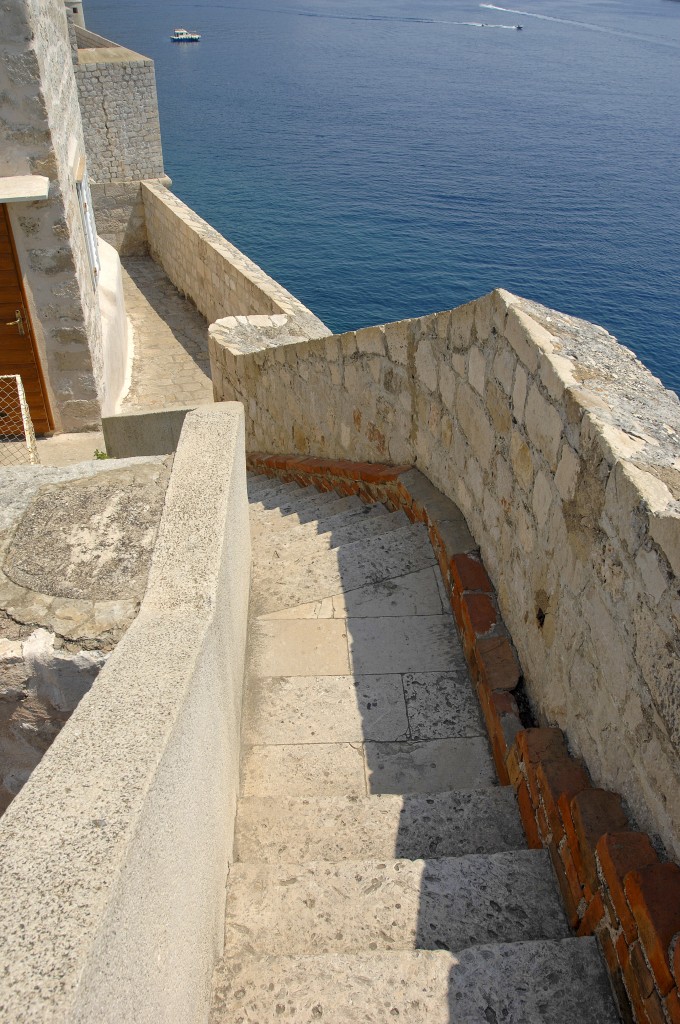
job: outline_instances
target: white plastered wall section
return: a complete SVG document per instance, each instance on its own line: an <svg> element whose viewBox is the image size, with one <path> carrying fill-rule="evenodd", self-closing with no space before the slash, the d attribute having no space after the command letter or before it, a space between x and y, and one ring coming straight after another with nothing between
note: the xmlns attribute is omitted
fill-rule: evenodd
<svg viewBox="0 0 680 1024"><path fill-rule="evenodd" d="M414 464L463 509L497 590L501 609L520 655L530 696L541 721L563 728L575 753L584 757L596 783L622 793L640 826L659 837L676 858L680 857L680 690L677 668L680 651L680 403L632 354L602 329L500 291L452 311L309 341L290 336L286 326L252 327L255 317L222 319L210 328L211 368L216 397L245 403L248 450Z"/></svg>
<svg viewBox="0 0 680 1024"><path fill-rule="evenodd" d="M235 404L199 408L187 417L174 463L145 598L138 616L88 693L0 823L0 958L6 969L0 979L0 1007L12 1023L127 1024L131 1021L203 1022L207 1019L211 972L222 941L225 884L232 847L238 777L240 720L250 573L250 545L245 473L243 409Z"/></svg>

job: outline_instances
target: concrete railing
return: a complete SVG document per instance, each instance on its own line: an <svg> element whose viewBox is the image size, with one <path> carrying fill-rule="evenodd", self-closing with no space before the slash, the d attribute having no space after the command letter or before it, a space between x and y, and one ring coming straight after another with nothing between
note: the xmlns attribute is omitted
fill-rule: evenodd
<svg viewBox="0 0 680 1024"><path fill-rule="evenodd" d="M258 341L252 330L235 320L212 325L210 341L215 398L244 401L248 450L415 465L463 510L496 588L502 612L520 655L530 697L542 722L561 726L576 753L584 757L596 783L623 792L637 821L680 858L680 692L678 683L680 532L680 402L603 329L499 291L455 310L302 343L270 325Z"/></svg>
<svg viewBox="0 0 680 1024"><path fill-rule="evenodd" d="M245 474L243 409L236 405L203 407L188 415L175 459L145 597L139 614L96 681L0 823L0 1017L15 1024L72 1024L204 1022L208 1016L211 971L222 942L225 884L231 852L238 780L240 716L249 586L250 551Z"/></svg>

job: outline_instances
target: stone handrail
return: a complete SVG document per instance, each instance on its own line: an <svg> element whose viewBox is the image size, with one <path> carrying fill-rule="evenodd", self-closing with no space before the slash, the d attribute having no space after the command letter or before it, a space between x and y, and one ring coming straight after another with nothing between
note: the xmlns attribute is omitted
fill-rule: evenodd
<svg viewBox="0 0 680 1024"><path fill-rule="evenodd" d="M623 792L639 825L658 835L677 858L680 854L680 697L678 684L680 531L680 403L617 341L600 328L500 291L454 310L306 342L272 324L259 335L235 319L214 324L209 332L215 398L244 402L248 450L415 465L463 510L497 590L502 613L519 652L531 701L541 721L564 728L574 751L585 758L596 783Z"/></svg>
<svg viewBox="0 0 680 1024"><path fill-rule="evenodd" d="M211 971L222 941L225 884L231 852L238 780L240 715L249 586L250 550L245 474L243 409L235 405L203 407L188 414L173 467L146 592L139 615L95 682L0 823L0 1017L14 1024L153 1021L203 1022L208 1016Z"/></svg>

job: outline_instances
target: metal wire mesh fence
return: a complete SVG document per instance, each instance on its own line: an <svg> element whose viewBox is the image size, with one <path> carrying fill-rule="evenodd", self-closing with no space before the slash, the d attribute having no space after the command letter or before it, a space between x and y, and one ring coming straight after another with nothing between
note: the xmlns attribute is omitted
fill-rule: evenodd
<svg viewBox="0 0 680 1024"><path fill-rule="evenodd" d="M0 466L8 466L39 463L39 459L34 430L22 382L20 375L0 375Z"/></svg>

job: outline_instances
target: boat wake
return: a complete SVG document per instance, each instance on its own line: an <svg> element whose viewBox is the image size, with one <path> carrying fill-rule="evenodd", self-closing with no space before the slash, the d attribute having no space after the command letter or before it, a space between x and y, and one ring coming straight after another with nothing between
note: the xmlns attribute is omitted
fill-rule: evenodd
<svg viewBox="0 0 680 1024"><path fill-rule="evenodd" d="M481 8L515 14L530 18L569 25L576 26L601 33L656 43L677 48L678 44L672 41L653 36L627 32L589 23L546 15L528 11L504 7L488 2L480 3Z"/></svg>
<svg viewBox="0 0 680 1024"><path fill-rule="evenodd" d="M319 19L370 22L392 22L431 25L447 25L480 28L486 28L516 30L518 26L512 25L454 21L434 18L364 14L359 15L312 11L299 9L283 8L256 7L230 3L216 3L206 4L198 2L192 6L197 7L219 7L223 9L244 10L251 11L256 10L265 13Z"/></svg>

